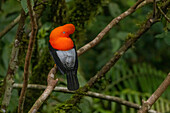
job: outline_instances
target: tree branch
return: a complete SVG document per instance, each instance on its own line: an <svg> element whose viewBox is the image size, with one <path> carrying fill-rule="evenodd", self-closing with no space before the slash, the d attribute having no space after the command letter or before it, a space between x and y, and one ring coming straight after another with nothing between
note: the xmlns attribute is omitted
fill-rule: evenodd
<svg viewBox="0 0 170 113"><path fill-rule="evenodd" d="M58 79L54 80L54 75L55 77L54 73L56 73L57 69L56 65L55 68L52 68L49 73L48 76L47 80L48 84L46 88L44 86L45 90L41 96L39 97L30 110L29 113L33 113L37 112L40 107L47 98L49 94L50 95L55 86L56 86ZM29 88L29 85L28 86Z"/></svg>
<svg viewBox="0 0 170 113"><path fill-rule="evenodd" d="M14 19L11 23L4 28L4 30L0 32L0 39L8 32L19 22L21 15L20 15Z"/></svg>
<svg viewBox="0 0 170 113"><path fill-rule="evenodd" d="M156 0L153 0L153 19L156 15Z"/></svg>
<svg viewBox="0 0 170 113"><path fill-rule="evenodd" d="M38 28L37 25L35 14L33 10L33 7L31 5L31 1L29 0L27 0L28 7L29 11L29 13L31 20L32 29L30 38L27 52L25 60L24 73L24 79L23 88L22 88L19 100L18 111L18 113L22 113L23 111L23 107L26 93L28 81L29 75L29 67L31 59L33 48L34 44L37 31Z"/></svg>
<svg viewBox="0 0 170 113"><path fill-rule="evenodd" d="M138 112L139 113L146 113L157 100L163 93L164 91L165 93L165 91L170 84L170 71L168 75L166 78L161 84L158 88L151 96L147 101L143 101L143 104L141 108Z"/></svg>
<svg viewBox="0 0 170 113"><path fill-rule="evenodd" d="M12 51L10 61L8 66L8 70L4 80L3 89L4 94L2 102L1 110L4 112L6 112L6 110L9 104L11 97L13 87L12 86L14 82L14 74L18 66L18 61L19 63L18 59L20 44L20 43L22 40L22 38L24 30L24 25L26 17L24 10L22 10L21 13L21 17L19 21L19 25L17 31L15 40Z"/></svg>
<svg viewBox="0 0 170 113"><path fill-rule="evenodd" d="M130 8L126 11L114 19L97 35L97 37L87 44L79 49L77 52L78 56L89 50L91 48L98 44L105 35L109 32L111 28L121 21L123 19L129 15L136 11L138 5L144 1L142 0L138 0L135 4L135 5Z"/></svg>
<svg viewBox="0 0 170 113"><path fill-rule="evenodd" d="M142 7L146 4L153 3L153 0L146 0L144 1L140 4L136 7L138 8L141 8ZM156 2L160 1L161 0L156 0Z"/></svg>
<svg viewBox="0 0 170 113"><path fill-rule="evenodd" d="M124 100L118 97L107 95L102 94L94 92L88 91L88 92L80 94L81 95L89 96L92 97L106 100L118 103L126 106L132 108L136 109L140 109L142 107L137 104ZM28 84L28 87L26 87L30 89L34 89L38 90L36 89L42 90L47 89L48 86L36 84ZM75 94L77 92L73 91L69 91L66 87L55 87L53 90L53 91L60 92ZM17 84L16 82L13 86L13 88L22 88L22 84ZM33 109L32 112L30 109L30 113L34 112L33 111L35 112L36 111L37 113L37 109L34 111ZM41 104L45 101L42 102L38 99ZM151 110L148 112L152 112L155 110ZM44 98L46 99L46 97L41 97ZM36 104L34 105L38 105L40 104ZM44 95L43 93L42 95Z"/></svg>

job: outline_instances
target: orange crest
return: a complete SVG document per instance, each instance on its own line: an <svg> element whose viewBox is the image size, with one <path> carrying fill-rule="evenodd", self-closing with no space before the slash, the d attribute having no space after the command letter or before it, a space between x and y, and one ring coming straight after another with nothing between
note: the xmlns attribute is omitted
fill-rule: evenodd
<svg viewBox="0 0 170 113"><path fill-rule="evenodd" d="M74 43L73 42L69 36L69 35L74 33L75 29L75 26L72 24L65 24L64 26L60 26L58 27L53 30L52 31L50 35L50 39L49 41L53 48L60 50L68 50L73 48L74 47Z"/></svg>

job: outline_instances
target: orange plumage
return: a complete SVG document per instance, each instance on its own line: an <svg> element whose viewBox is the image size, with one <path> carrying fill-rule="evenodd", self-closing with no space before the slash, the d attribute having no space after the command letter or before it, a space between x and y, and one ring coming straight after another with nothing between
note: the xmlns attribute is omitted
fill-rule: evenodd
<svg viewBox="0 0 170 113"><path fill-rule="evenodd" d="M51 45L54 49L62 50L64 51L72 49L74 47L74 43L73 42L69 36L69 35L74 33L75 29L75 26L72 24L66 24L66 25L58 27L53 30L50 35L50 39L49 41Z"/></svg>

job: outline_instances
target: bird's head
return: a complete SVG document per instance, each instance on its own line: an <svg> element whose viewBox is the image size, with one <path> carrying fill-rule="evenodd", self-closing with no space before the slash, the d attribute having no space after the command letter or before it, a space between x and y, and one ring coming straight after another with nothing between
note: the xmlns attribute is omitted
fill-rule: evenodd
<svg viewBox="0 0 170 113"><path fill-rule="evenodd" d="M50 35L50 38L54 38L65 37L69 37L69 35L74 33L75 29L75 26L72 24L66 24L62 26L60 26L58 27L53 30Z"/></svg>

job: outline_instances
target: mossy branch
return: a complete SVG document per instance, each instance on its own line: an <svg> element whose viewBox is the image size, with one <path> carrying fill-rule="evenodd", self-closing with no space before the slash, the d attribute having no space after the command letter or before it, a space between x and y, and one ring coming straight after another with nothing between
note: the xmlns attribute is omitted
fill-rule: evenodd
<svg viewBox="0 0 170 113"><path fill-rule="evenodd" d="M3 89L4 94L2 103L1 110L4 112L6 112L8 106L10 101L13 87L12 86L14 82L14 75L16 70L18 66L18 61L19 63L18 57L20 52L19 52L22 40L24 30L24 26L26 17L24 10L21 11L21 16L19 21L19 25L17 31L15 41L12 49L11 58L8 66L8 70L4 80L4 84Z"/></svg>
<svg viewBox="0 0 170 113"><path fill-rule="evenodd" d="M101 99L110 101L118 103L126 106L132 108L136 109L140 109L141 107L140 105L124 100L118 97L107 95L106 95L99 93L88 91L89 92L84 92L78 95L81 95L88 96ZM47 89L43 92L47 92L42 94L40 98L42 98L47 99L43 97L48 91L46 91L49 86L36 84L28 84L28 89L41 90ZM75 94L77 92L71 91L70 91L65 87L55 87L53 90L53 91L67 93L71 94ZM22 84L17 84L16 82L13 86L13 87L19 89L17 88L22 88ZM37 106L35 106L28 112L32 113L33 111L36 112L37 112L38 108L37 110ZM40 101L40 99L37 100L39 101L35 101L41 103L41 104L45 101ZM33 105L38 105L40 104L36 104L36 103ZM153 112L155 110L149 110Z"/></svg>
<svg viewBox="0 0 170 113"><path fill-rule="evenodd" d="M23 88L22 88L19 100L18 111L18 113L23 113L23 107L26 93L28 81L29 75L29 67L31 59L33 48L35 42L35 38L37 33L37 28L38 30L36 19L35 12L34 14L33 8L31 4L31 1L29 0L27 0L28 10L29 8L29 13L31 20L32 29L30 38L27 52L25 60L24 73L24 75Z"/></svg>

